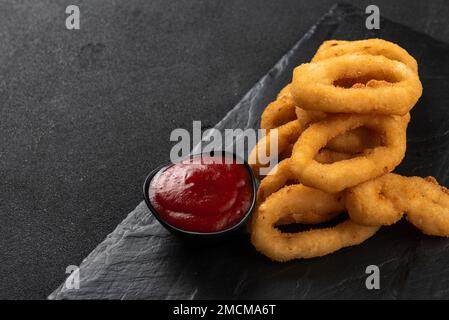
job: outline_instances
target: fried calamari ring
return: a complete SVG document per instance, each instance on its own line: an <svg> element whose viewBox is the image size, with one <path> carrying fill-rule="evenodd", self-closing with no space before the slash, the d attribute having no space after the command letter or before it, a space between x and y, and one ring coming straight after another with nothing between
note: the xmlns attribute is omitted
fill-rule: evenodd
<svg viewBox="0 0 449 320"><path fill-rule="evenodd" d="M348 41L330 40L324 42L319 48L311 61L314 62L349 54L361 54L379 56L383 56L389 59L401 62L407 66L416 73L418 72L418 65L416 60L404 49L394 43L380 39L366 39L368 40Z"/></svg>
<svg viewBox="0 0 449 320"><path fill-rule="evenodd" d="M268 170L273 163L280 162L287 159L291 156L293 147L302 131L296 121L292 121L278 128L272 129L277 131L278 146L276 155L271 153L271 141L272 137L270 133L260 139L256 145L252 150L248 158L248 162L253 172L258 179L261 179L272 173L262 173L262 169ZM314 158L319 163L331 163L346 159L350 159L354 155L326 149L321 149ZM274 167L271 172L276 172Z"/></svg>
<svg viewBox="0 0 449 320"><path fill-rule="evenodd" d="M250 154L249 161L257 177L261 178L260 169L269 167L268 163L272 163L276 155L280 160L290 157L293 146L300 134L312 123L327 118L330 114L319 111L307 111L295 106L291 97L290 84L281 90L278 95L277 100L269 104L262 114L261 123L261 128L268 129L278 128L278 153L275 155L270 155L270 136L268 134L259 141ZM324 163L334 162L330 159L337 159L348 158L347 152L353 154L358 153L365 149L378 144L378 139L374 136L367 134L365 128L360 128L353 132L349 132L335 138L330 141L326 151L317 155L317 161ZM296 118L298 123L294 124L292 120ZM259 161L261 154L265 161Z"/></svg>
<svg viewBox="0 0 449 320"><path fill-rule="evenodd" d="M296 104L306 110L315 110L336 113L359 113L404 115L415 105L422 93L422 86L417 74L402 63L381 56L359 55L345 55L311 63L303 64L293 70L292 94ZM382 80L389 85L350 88L355 83L366 83L370 80ZM337 86L341 84L348 88Z"/></svg>
<svg viewBox="0 0 449 320"><path fill-rule="evenodd" d="M351 218L358 223L372 226L391 225L401 219L405 213L409 221L424 233L429 235L449 237L449 190L444 187L439 185L433 177L428 177L424 179L420 177L406 177L390 173L376 179L361 184L346 191L346 207Z"/></svg>
<svg viewBox="0 0 449 320"><path fill-rule="evenodd" d="M287 261L292 259L311 258L325 255L345 247L359 244L376 233L379 227L370 227L357 225L349 219L334 227L295 233L283 233L275 227L280 219L295 214L295 222L307 224L321 223L332 219L344 210L344 205L341 194L330 194L298 184L285 187L274 193L259 205L252 222L251 240L256 249L273 260L280 261Z"/></svg>
<svg viewBox="0 0 449 320"><path fill-rule="evenodd" d="M331 139L326 146L327 149L340 153L354 154L362 152L365 148L371 148L380 144L380 137L368 128L360 127ZM317 111L313 111L305 110L299 107L296 107L296 115L301 127L305 129L312 123L320 121L334 114Z"/></svg>
<svg viewBox="0 0 449 320"><path fill-rule="evenodd" d="M286 158L277 164L270 172L267 176L262 179L257 192L257 202L263 202L270 195L275 192L279 190L283 187L287 185L295 184L299 184L300 182L291 172L289 162L290 158ZM347 159L350 159L353 155L335 152L326 149L322 149L316 156L315 160L321 163L331 163Z"/></svg>
<svg viewBox="0 0 449 320"><path fill-rule="evenodd" d="M264 175L261 171L263 169L268 169L270 165L290 156L292 148L302 131L300 128L298 121L294 120L274 129L273 129L266 135L261 138L252 150L248 158L248 163L256 176L259 178ZM271 146L271 141L272 137L277 137L277 154L272 154L272 149L276 149Z"/></svg>
<svg viewBox="0 0 449 320"><path fill-rule="evenodd" d="M310 125L301 135L294 146L290 160L290 170L303 184L312 187L328 192L338 192L392 171L402 160L405 154L406 146L406 129L409 119L409 115L404 117L393 116L353 115L343 115L339 114ZM362 126L373 129L381 134L383 144L372 149L367 149L360 155L350 159L327 164L321 164L314 159L317 153L333 138L341 134Z"/></svg>
<svg viewBox="0 0 449 320"><path fill-rule="evenodd" d="M257 202L260 203L266 200L266 198L283 187L291 183L292 182L298 185L299 181L290 173L289 158L287 158L278 163L266 177L262 179L257 192Z"/></svg>
<svg viewBox="0 0 449 320"><path fill-rule="evenodd" d="M271 138L270 134L263 136L252 150L249 156L248 161L255 175L260 179L265 174L261 174L261 169L265 168L269 168L269 164L273 163L276 159L279 161L290 157L294 144L300 135L309 124L322 119L327 116L325 113L319 112L307 111L294 107L294 111L295 115L304 115L296 120L288 122L280 126L269 128L272 129L276 129L278 142L276 154L271 154ZM288 85L282 89L278 96L278 100L287 99L290 91L290 85ZM275 125L272 123L269 125L267 120L264 125L268 126ZM265 120L261 120L261 128L264 121Z"/></svg>
<svg viewBox="0 0 449 320"><path fill-rule="evenodd" d="M293 178L290 172L288 163L289 159L284 159L262 180L259 186L257 193L257 205L259 205L265 201L267 197L276 192L287 185L295 184L299 184L299 182ZM299 223L304 220L304 215L307 215L309 213L303 213L298 216L294 213L280 218L277 222L277 225L284 225L294 223ZM315 214L311 213L311 217L306 217L306 219L316 221L316 223L325 222L329 219L333 218L334 216L323 215L322 221L318 221Z"/></svg>
<svg viewBox="0 0 449 320"><path fill-rule="evenodd" d="M293 100L291 99L291 95L288 91L289 91L287 86L279 94L277 99L269 104L265 109L262 114L260 127L263 129L272 129L278 127L296 119L295 109L295 105ZM290 97L287 96L290 95Z"/></svg>

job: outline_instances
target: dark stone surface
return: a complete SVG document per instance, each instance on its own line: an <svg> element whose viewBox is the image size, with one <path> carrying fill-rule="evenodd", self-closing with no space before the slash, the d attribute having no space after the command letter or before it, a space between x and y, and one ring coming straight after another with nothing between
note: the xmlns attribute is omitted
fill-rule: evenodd
<svg viewBox="0 0 449 320"><path fill-rule="evenodd" d="M249 242L248 235L244 234L229 241L214 243L189 243L171 236L151 215L143 202L85 259L80 268L81 281L79 290L70 290L62 286L51 295L52 299L70 298L157 299L208 299L213 298L252 299L336 299L349 298L356 299L449 298L446 279L449 275L449 239L426 237L404 221L388 228L384 228L376 235L361 245L341 250L333 254L320 258L279 263L273 262L256 252ZM408 152L406 158L397 171L410 175L433 175L444 184L448 183L449 130L447 104L449 100L449 62L446 58L449 54L449 45L435 40L390 21L382 21L382 31L366 31L363 22L365 17L352 7L340 6L335 8L297 42L289 52L249 91L238 105L216 126L220 129L229 128L256 128L263 108L290 79L292 68L296 65L308 61L319 44L329 38L346 39L350 40L377 36L399 43L413 54L419 62L421 79L424 87L424 95L413 111L411 123L408 130ZM365 286L365 268L372 264L379 266L381 274L381 290L368 291Z"/></svg>
<svg viewBox="0 0 449 320"><path fill-rule="evenodd" d="M81 1L31 0L18 1L6 0L0 2L0 144L0 298L45 298L64 278L66 265L77 264L103 240L141 199L140 191L141 183L149 170L167 158L170 147L168 141L170 130L179 127L190 128L192 119L201 119L205 125L213 126L245 93L309 28L333 4L334 0L318 1L246 1L228 0L188 1L136 0L118 1L96 0ZM377 1L383 15L440 39L449 41L447 22L449 7L444 0L428 1ZM65 6L79 3L81 11L81 31L65 30ZM372 2L356 1L361 8Z"/></svg>

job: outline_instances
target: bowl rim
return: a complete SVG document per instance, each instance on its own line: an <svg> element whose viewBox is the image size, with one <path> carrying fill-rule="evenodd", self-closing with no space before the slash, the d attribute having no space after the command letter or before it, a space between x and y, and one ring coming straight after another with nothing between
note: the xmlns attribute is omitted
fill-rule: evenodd
<svg viewBox="0 0 449 320"><path fill-rule="evenodd" d="M180 160L180 162L186 159L204 156L207 157L212 157L216 155L229 156L240 161L245 167L249 175L252 186L252 198L250 206L239 222L228 228L223 230L212 232L201 232L185 230L172 225L167 222L159 216L159 214L152 204L149 195L149 189L152 179L162 170L176 164L172 162L165 163L158 166L149 173L146 177L143 186L143 195L145 203L153 216L157 219L160 224L170 231L182 234L199 237L218 236L230 233L244 226L249 219L255 207L257 195L257 180L251 168L248 164L247 161L237 155L236 153L224 151L217 152L203 152L190 155Z"/></svg>

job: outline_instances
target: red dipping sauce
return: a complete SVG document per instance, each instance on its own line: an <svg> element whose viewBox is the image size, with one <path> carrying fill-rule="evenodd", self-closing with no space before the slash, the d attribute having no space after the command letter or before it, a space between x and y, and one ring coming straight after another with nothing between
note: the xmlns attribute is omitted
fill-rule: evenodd
<svg viewBox="0 0 449 320"><path fill-rule="evenodd" d="M251 207L253 199L253 190L252 179L246 166L235 162L231 157L215 156L198 156L169 166L163 169L155 175L151 181L148 192L150 201L158 216L170 225L183 230L204 233L216 232L228 229L240 222Z"/></svg>

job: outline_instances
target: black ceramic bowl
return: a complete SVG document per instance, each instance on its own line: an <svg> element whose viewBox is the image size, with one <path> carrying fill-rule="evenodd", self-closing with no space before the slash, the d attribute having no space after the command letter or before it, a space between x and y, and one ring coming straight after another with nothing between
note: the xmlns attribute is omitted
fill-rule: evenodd
<svg viewBox="0 0 449 320"><path fill-rule="evenodd" d="M150 173L145 180L143 187L143 193L144 199L150 211L157 220L169 231L177 235L186 236L189 238L198 238L203 239L220 238L240 232L244 230L247 222L251 215L255 206L257 185L257 180L247 162L243 160L235 154L226 152L223 152L222 155L231 157L234 159L238 159L246 168L252 184L253 195L251 205L246 213L238 223L227 229L215 232L206 233L189 231L181 229L171 225L161 218L156 210L151 203L149 195L149 187L152 180L157 173L172 165L171 163L159 166ZM214 154L197 154L192 157L206 156L210 156Z"/></svg>

